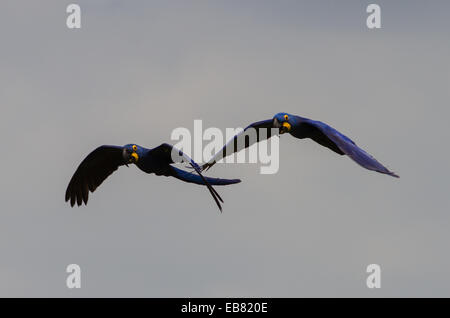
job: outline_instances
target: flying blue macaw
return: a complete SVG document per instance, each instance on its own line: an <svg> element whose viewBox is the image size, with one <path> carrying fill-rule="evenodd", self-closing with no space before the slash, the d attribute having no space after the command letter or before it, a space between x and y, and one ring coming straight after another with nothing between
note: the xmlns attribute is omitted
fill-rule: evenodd
<svg viewBox="0 0 450 318"><path fill-rule="evenodd" d="M224 179L204 177L199 166L194 161L181 151L166 143L152 149L148 149L134 144L128 144L122 147L118 146L103 145L97 148L88 155L80 164L70 181L67 188L65 196L65 202L70 201L72 208L77 202L77 205L87 204L89 191L94 192L99 185L121 165L135 164L141 170L147 173L154 173L159 176L171 176L183 181L206 186L213 197L220 211L223 211L220 202L224 201L211 185L227 185L242 182L238 179ZM197 174L179 169L170 164L176 163L174 158L180 162L188 162Z"/></svg>
<svg viewBox="0 0 450 318"><path fill-rule="evenodd" d="M278 113L272 119L256 122L248 126L240 133L236 135L217 153L206 163L201 168L202 171L210 168L218 161L225 157L250 146L255 143L273 136L271 129L278 129L277 134L281 134L288 133L295 137L300 139L309 138L339 154L348 156L362 167L398 178L399 176L385 167L369 154L358 146L349 138L330 126L322 122L285 113ZM245 131L253 127L256 131L256 140L252 140L245 136ZM266 134L261 134L261 129L266 130ZM245 138L243 141L239 138Z"/></svg>

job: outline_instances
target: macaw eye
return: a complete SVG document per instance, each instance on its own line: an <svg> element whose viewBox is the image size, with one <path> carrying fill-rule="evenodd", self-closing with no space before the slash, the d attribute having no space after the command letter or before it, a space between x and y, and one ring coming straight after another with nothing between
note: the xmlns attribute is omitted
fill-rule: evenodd
<svg viewBox="0 0 450 318"><path fill-rule="evenodd" d="M133 145L132 148L134 151L137 151L137 146L135 145Z"/></svg>
<svg viewBox="0 0 450 318"><path fill-rule="evenodd" d="M289 119L288 115L284 115L284 119L287 121Z"/></svg>

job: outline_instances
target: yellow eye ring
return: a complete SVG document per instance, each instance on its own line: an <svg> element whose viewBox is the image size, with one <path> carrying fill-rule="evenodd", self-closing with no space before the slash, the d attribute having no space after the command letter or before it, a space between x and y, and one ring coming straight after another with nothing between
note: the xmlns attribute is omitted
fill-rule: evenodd
<svg viewBox="0 0 450 318"><path fill-rule="evenodd" d="M135 145L132 146L133 151L137 151L137 146Z"/></svg>
<svg viewBox="0 0 450 318"><path fill-rule="evenodd" d="M284 119L287 120L289 119L288 115L284 115Z"/></svg>

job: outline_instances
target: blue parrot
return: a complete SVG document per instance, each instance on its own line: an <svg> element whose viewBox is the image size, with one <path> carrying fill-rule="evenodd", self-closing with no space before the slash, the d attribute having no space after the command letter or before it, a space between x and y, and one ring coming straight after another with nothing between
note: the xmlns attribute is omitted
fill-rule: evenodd
<svg viewBox="0 0 450 318"><path fill-rule="evenodd" d="M94 150L81 162L70 181L67 188L65 196L65 202L70 201L72 208L77 202L77 205L87 204L89 192L94 192L102 182L122 165L134 164L141 170L147 173L154 173L159 176L171 176L188 183L192 183L206 186L213 197L220 211L223 211L220 202L224 201L211 185L227 185L242 182L238 179L224 179L204 177L201 172L201 168L190 158L185 154L171 145L164 143L154 149L149 149L133 144L128 144L122 147L118 146L104 145L99 147ZM170 164L176 163L173 158L179 160L176 162L188 162L197 174L179 169Z"/></svg>
<svg viewBox="0 0 450 318"><path fill-rule="evenodd" d="M250 146L255 143L273 136L272 129L278 129L276 135L281 134L288 133L295 137L300 139L309 138L340 155L346 155L364 168L399 178L399 176L385 167L369 154L358 146L349 138L330 126L322 122L285 113L278 113L272 119L256 122L248 126L240 133L236 135L217 153L206 163L202 165L201 170L207 170L212 167L215 163L225 157ZM245 135L245 131L253 127L256 131L256 139L252 140ZM266 132L265 134L261 134L261 129Z"/></svg>

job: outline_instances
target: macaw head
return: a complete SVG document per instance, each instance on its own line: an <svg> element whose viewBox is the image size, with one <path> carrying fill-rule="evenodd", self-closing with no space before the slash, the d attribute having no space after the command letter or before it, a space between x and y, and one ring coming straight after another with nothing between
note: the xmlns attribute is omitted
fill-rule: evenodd
<svg viewBox="0 0 450 318"><path fill-rule="evenodd" d="M128 144L124 146L123 155L124 159L127 164L137 163L139 159L143 152L143 148L135 144Z"/></svg>
<svg viewBox="0 0 450 318"><path fill-rule="evenodd" d="M290 117L292 117L292 115L285 113L277 113L273 118L273 126L280 129L280 134L282 134L290 131L292 127L292 125L290 122Z"/></svg>

